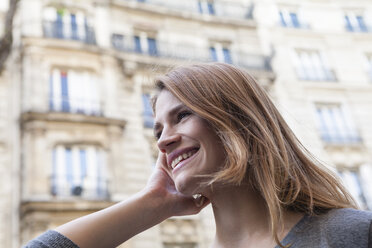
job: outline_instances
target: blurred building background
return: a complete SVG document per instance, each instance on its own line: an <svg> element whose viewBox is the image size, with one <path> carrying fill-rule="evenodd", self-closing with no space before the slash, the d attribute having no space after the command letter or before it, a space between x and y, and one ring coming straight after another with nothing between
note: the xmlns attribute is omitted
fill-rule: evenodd
<svg viewBox="0 0 372 248"><path fill-rule="evenodd" d="M18 247L46 230L78 217L101 209L124 199L143 188L152 169L157 152L151 129L153 120L149 102L152 80L157 74L166 72L171 66L199 61L221 61L237 65L253 74L269 93L292 128L307 148L339 174L362 208L372 210L372 2L367 0L228 0L20 0L14 20L12 49L0 77L0 213L0 247ZM133 238L119 247L134 248L208 248L215 232L211 209L207 208L196 216L173 218ZM5 0L0 2L0 36L6 33L4 26L9 3Z"/></svg>

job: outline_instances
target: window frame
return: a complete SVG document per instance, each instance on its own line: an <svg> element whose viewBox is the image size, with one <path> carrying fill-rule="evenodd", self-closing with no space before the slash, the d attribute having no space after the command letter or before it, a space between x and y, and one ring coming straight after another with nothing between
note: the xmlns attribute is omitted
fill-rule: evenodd
<svg viewBox="0 0 372 248"><path fill-rule="evenodd" d="M105 199L109 197L108 180L106 153L102 147L96 145L84 144L58 144L52 148L52 161L51 188L51 193L54 197L63 199L66 198L77 197L87 199ZM96 171L92 171L93 167Z"/></svg>

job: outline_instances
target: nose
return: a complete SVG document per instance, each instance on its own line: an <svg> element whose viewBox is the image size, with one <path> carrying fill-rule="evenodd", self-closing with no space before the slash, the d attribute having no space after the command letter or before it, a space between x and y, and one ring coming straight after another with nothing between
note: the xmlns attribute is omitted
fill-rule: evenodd
<svg viewBox="0 0 372 248"><path fill-rule="evenodd" d="M181 139L181 135L175 132L174 132L170 129L163 128L162 134L161 135L157 143L158 147L159 148L161 152L165 153L172 147L178 143Z"/></svg>

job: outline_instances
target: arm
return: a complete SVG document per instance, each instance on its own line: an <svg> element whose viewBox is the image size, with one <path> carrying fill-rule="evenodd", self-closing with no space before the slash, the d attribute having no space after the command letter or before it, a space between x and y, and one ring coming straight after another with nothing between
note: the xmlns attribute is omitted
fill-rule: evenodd
<svg viewBox="0 0 372 248"><path fill-rule="evenodd" d="M209 203L202 198L195 202L194 198L185 196L179 193L175 188L172 180L163 167L166 162L164 154L160 153L155 169L147 185L143 190L124 201L110 207L89 215L74 220L55 229L57 231L69 238L81 248L88 247L115 247L137 234L159 223L172 216L196 214Z"/></svg>

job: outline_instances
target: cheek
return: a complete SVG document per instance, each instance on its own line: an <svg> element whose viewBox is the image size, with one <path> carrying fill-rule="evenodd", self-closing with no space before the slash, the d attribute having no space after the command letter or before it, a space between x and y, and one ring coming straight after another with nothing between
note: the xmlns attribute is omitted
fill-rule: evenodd
<svg viewBox="0 0 372 248"><path fill-rule="evenodd" d="M226 153L224 148L219 137L213 133L213 138L209 139L209 141L206 146L208 158L208 160L212 162L213 164L209 166L213 166L216 170L222 169L221 168L225 162L226 157Z"/></svg>

